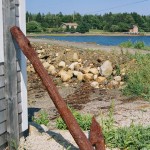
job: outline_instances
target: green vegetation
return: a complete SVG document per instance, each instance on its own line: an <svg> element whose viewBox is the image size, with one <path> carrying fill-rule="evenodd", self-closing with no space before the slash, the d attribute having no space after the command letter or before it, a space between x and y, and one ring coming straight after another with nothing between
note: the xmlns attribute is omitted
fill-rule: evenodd
<svg viewBox="0 0 150 150"><path fill-rule="evenodd" d="M89 28L91 30L95 29L96 30L108 32L127 32L133 25L137 25L139 27L139 31L142 32L150 32L150 16L142 16L134 12L135 13L119 13L115 14L109 13L102 15L82 15L78 13L67 15L63 15L61 12L57 14L53 14L49 13L45 14L37 13L39 14L32 14L28 12L26 14L26 20L27 24L32 21L36 21L37 22L41 25L42 29L41 33L43 31L49 32L45 29L52 28L57 28L55 29L61 28L62 23L70 23L74 22L78 23L79 27L76 31L82 33L89 32ZM31 30L27 30L28 32L32 32ZM64 32L64 31L65 30L61 31Z"/></svg>
<svg viewBox="0 0 150 150"><path fill-rule="evenodd" d="M150 46L146 46L143 41L138 41L134 43L130 41L127 41L122 43L121 42L120 46L126 48L132 48L144 50L150 50Z"/></svg>
<svg viewBox="0 0 150 150"><path fill-rule="evenodd" d="M127 85L123 91L125 94L130 95L141 96L147 99L150 99L150 54L145 54L147 55L141 54L136 54L134 55L130 55L130 56L133 61L134 58L135 62L135 63L131 65L128 71L127 76Z"/></svg>
<svg viewBox="0 0 150 150"><path fill-rule="evenodd" d="M44 111L40 111L38 116L36 118L34 117L32 118L33 122L34 122L40 125L41 124L43 124L47 126L48 122L49 124L49 119L48 114Z"/></svg>
<svg viewBox="0 0 150 150"><path fill-rule="evenodd" d="M84 130L85 130L85 131L90 129L91 122L92 118L91 115L85 115L81 114L77 111L73 109L70 109L77 121L80 127ZM67 127L65 123L62 119L63 118L58 117L60 118L57 118L56 122L56 126L58 129L65 130L67 129Z"/></svg>
<svg viewBox="0 0 150 150"><path fill-rule="evenodd" d="M105 140L107 147L112 148L118 148L122 150L149 150L150 148L150 142L149 144L150 138L150 127L143 127L139 125L133 125L133 124L128 127L116 128L114 125L114 120L113 116L114 110L114 105L113 102L109 112L108 117L107 119L101 119L102 129L103 127L103 132L105 139Z"/></svg>
<svg viewBox="0 0 150 150"><path fill-rule="evenodd" d="M104 130L104 135L106 143L107 146L111 148L120 148L122 150L149 150L150 148L150 142L149 144L150 138L150 127L145 127L132 125L129 127L117 128L112 128L109 130Z"/></svg>

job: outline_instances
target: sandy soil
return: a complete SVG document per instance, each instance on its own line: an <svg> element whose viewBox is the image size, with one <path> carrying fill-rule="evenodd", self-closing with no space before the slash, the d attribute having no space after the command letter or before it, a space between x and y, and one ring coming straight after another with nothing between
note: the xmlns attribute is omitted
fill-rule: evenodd
<svg viewBox="0 0 150 150"><path fill-rule="evenodd" d="M58 86L57 87L61 95L66 102L78 110L82 113L89 113L95 116L98 121L103 117L107 117L110 108L113 101L114 105L114 113L115 125L120 127L121 126L129 126L132 122L135 124L150 125L150 102L144 100L136 97L124 97L119 89L108 90L110 89L96 89L92 88L89 84L81 83L73 83L69 84L65 83ZM29 101L29 121L31 121L32 117L37 115L40 110L46 110L49 115L50 121L47 132L40 132L38 131L34 134L30 135L26 140L21 142L22 146L24 146L28 150L45 150L50 149L60 150L67 149L70 145L72 150L77 150L78 148L74 141L68 132L69 131L60 131L56 130L55 124L55 120L59 115L51 99L43 88L43 86L34 89L30 89L28 97ZM121 52L121 47L112 47L96 45L97 44L79 43L69 42L40 39L36 39L30 38L30 42L40 42L64 46L68 46L85 49L99 50L100 49L108 52L109 51ZM132 54L136 51L128 49ZM34 79L27 79L32 82ZM150 52L142 51L144 53L148 53ZM127 49L123 49L124 53Z"/></svg>

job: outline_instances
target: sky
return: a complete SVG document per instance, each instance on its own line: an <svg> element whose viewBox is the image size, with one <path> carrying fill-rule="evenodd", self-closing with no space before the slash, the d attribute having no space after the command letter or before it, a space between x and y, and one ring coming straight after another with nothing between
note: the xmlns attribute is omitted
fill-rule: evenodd
<svg viewBox="0 0 150 150"><path fill-rule="evenodd" d="M41 13L45 13L45 14L49 12L53 14L57 14L57 13L61 12L64 14L68 14L79 13L83 15L86 14L99 14L103 15L103 14L111 12L114 13L119 13L128 12L128 13L132 12L136 12L141 15L150 15L150 0L26 0L26 9L27 11L32 13L36 13L40 12Z"/></svg>

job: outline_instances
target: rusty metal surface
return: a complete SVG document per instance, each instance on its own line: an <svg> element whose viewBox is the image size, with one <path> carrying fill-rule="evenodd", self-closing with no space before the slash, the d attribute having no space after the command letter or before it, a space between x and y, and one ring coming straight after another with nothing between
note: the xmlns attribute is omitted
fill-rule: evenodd
<svg viewBox="0 0 150 150"><path fill-rule="evenodd" d="M93 146L94 146L96 150L105 150L105 144L103 135L102 130L100 126L94 117L92 119L92 123L90 129L90 139L89 139L92 145Z"/></svg>
<svg viewBox="0 0 150 150"><path fill-rule="evenodd" d="M38 57L36 52L35 51L32 47L29 40L28 40L22 32L18 27L15 26L10 29L10 30L13 37L17 43L18 45L22 50L25 56L29 59L33 66L35 70L41 79L47 90L56 107L58 110L58 111L65 122L70 132L80 149L81 150L93 150L93 148L90 142L80 128L77 122L71 112L68 108L66 104L58 92L58 91L52 80L43 66Z"/></svg>

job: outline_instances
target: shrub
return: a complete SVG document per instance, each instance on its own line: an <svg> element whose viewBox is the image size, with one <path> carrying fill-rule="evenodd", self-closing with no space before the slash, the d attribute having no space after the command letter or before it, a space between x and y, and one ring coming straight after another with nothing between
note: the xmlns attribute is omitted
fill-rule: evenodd
<svg viewBox="0 0 150 150"><path fill-rule="evenodd" d="M150 99L150 54L145 55L143 54L134 54L136 55L132 55L132 59L133 57L136 61L134 65L129 68L127 75L127 85L124 90L123 89L124 94L131 95L141 96L147 99Z"/></svg>
<svg viewBox="0 0 150 150"><path fill-rule="evenodd" d="M130 41L125 41L127 42L122 42L120 45L120 46L125 48L129 48L133 46L133 43Z"/></svg>
<svg viewBox="0 0 150 150"><path fill-rule="evenodd" d="M39 23L35 21L30 21L32 22L27 23L27 28L26 26L27 32L42 32L42 28L40 24Z"/></svg>
<svg viewBox="0 0 150 150"><path fill-rule="evenodd" d="M91 115L87 114L89 115L84 115L79 113L79 112L72 109L71 108L71 113L72 111L73 115L77 121L80 127L84 130L89 130L90 128L92 118ZM65 130L67 129L67 127L65 123L62 119L63 118L58 117L60 118L57 118L56 122L56 126L58 129Z"/></svg>
<svg viewBox="0 0 150 150"><path fill-rule="evenodd" d="M150 127L145 127L132 125L129 127L125 127L116 129L114 128L111 130L104 131L104 135L106 143L107 146L111 148L118 148L124 150L149 150L150 148L150 142L149 144L150 138Z"/></svg>
<svg viewBox="0 0 150 150"><path fill-rule="evenodd" d="M134 44L134 48L139 49L144 49L145 46L143 41L139 41Z"/></svg>

